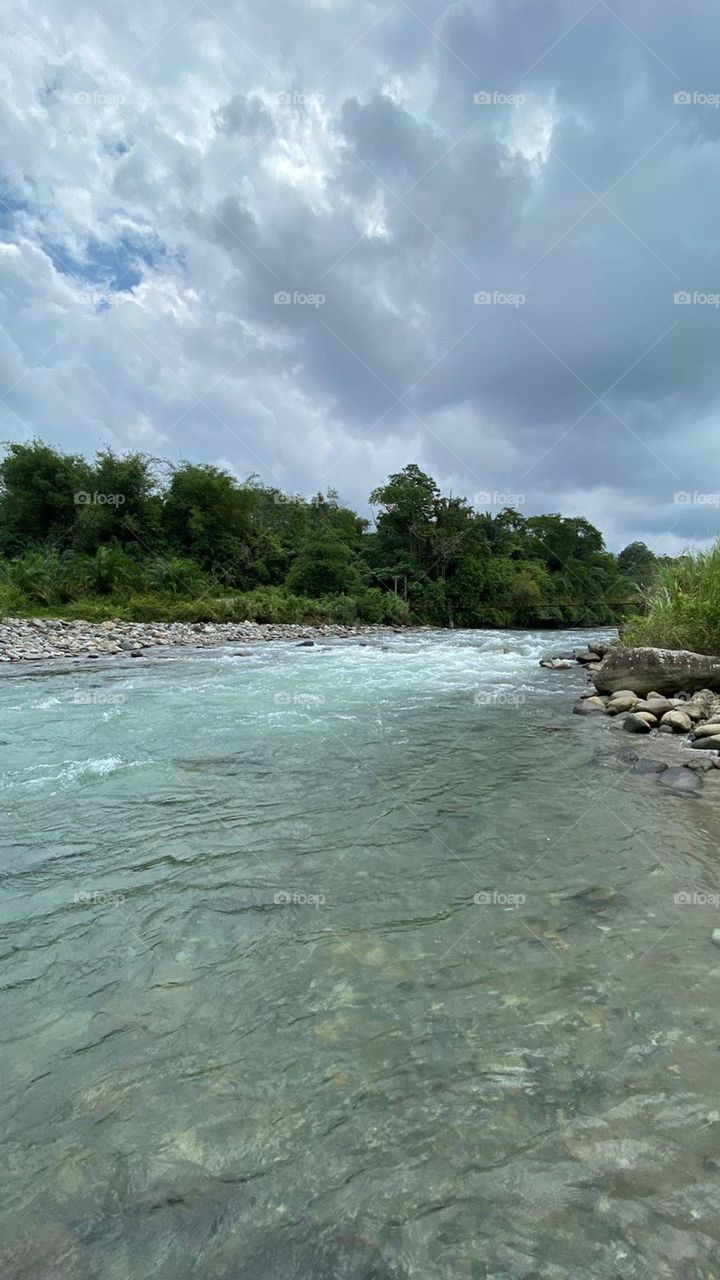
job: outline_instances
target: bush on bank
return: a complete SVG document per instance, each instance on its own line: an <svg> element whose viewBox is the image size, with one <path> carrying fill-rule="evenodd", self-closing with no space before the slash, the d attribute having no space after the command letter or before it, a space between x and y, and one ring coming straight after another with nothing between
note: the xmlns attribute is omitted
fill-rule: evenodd
<svg viewBox="0 0 720 1280"><path fill-rule="evenodd" d="M659 567L655 584L645 595L645 612L643 616L632 617L622 631L623 643L633 646L653 646L675 649L685 649L704 654L720 654L720 541L707 552L689 554Z"/></svg>

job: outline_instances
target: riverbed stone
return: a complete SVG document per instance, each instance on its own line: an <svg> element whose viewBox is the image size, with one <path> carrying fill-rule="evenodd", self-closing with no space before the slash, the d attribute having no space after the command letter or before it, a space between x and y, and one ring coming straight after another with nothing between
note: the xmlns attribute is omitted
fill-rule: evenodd
<svg viewBox="0 0 720 1280"><path fill-rule="evenodd" d="M694 736L697 738L711 736L720 736L720 722L708 722L708 723L697 725L694 730Z"/></svg>
<svg viewBox="0 0 720 1280"><path fill-rule="evenodd" d="M650 733L655 721L654 717L643 714L638 714L630 713L625 718L623 722L623 729L627 732L645 734Z"/></svg>
<svg viewBox="0 0 720 1280"><path fill-rule="evenodd" d="M597 703L591 698L580 700L573 706L573 714L582 716L591 715L606 715L606 709L604 703Z"/></svg>
<svg viewBox="0 0 720 1280"><path fill-rule="evenodd" d="M657 774L666 770L668 766L666 762L645 758L640 758L633 766L632 772L640 774Z"/></svg>
<svg viewBox="0 0 720 1280"><path fill-rule="evenodd" d="M689 716L685 712L678 710L670 710L663 715L661 719L661 725L670 727L674 732L681 733L689 733L692 727L692 722ZM717 731L720 732L720 727Z"/></svg>
<svg viewBox="0 0 720 1280"><path fill-rule="evenodd" d="M638 700L633 709L636 713L648 712L660 720L667 712L673 711L674 707L672 701L659 697Z"/></svg>
<svg viewBox="0 0 720 1280"><path fill-rule="evenodd" d="M600 661L600 655L593 651L589 650L580 650L575 652L575 658L578 663L585 665L598 662Z"/></svg>
<svg viewBox="0 0 720 1280"><path fill-rule="evenodd" d="M700 782L695 772L683 766L675 766L669 768L659 775L659 783L676 794L690 796L700 796Z"/></svg>
<svg viewBox="0 0 720 1280"><path fill-rule="evenodd" d="M696 737L690 744L691 748L697 750L720 750L720 735L712 735L714 736Z"/></svg>
<svg viewBox="0 0 720 1280"><path fill-rule="evenodd" d="M634 694L627 692L612 696L607 704L607 709L609 714L614 715L621 714L634 709L638 700Z"/></svg>

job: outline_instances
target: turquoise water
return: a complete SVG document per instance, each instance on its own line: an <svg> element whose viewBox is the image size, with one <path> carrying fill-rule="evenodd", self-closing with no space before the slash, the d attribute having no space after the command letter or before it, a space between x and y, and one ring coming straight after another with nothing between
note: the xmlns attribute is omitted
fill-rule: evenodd
<svg viewBox="0 0 720 1280"><path fill-rule="evenodd" d="M2 670L2 1089L0 1107L6 1165L0 1217L0 1275L25 1280L352 1280L667 1277L696 1280L720 1276L719 950L709 939L720 920L720 774L704 780L701 800L680 799L618 762L629 741L617 724L568 714L585 676L539 669L542 653L586 641L581 634L425 632L308 648L270 643L241 658L231 650L165 653L154 659Z"/></svg>

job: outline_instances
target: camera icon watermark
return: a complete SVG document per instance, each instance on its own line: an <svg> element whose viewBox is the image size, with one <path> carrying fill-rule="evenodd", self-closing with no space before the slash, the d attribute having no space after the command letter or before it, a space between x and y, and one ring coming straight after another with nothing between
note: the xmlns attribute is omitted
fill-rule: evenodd
<svg viewBox="0 0 720 1280"><path fill-rule="evenodd" d="M75 505L80 506L98 505L119 507L124 504L126 500L126 495L119 493L104 493L95 491L92 493L85 491L76 491L73 496Z"/></svg>
<svg viewBox="0 0 720 1280"><path fill-rule="evenodd" d="M312 906L316 908L325 905L326 899L323 894L298 892L285 890L279 890L274 894L273 901L275 905L289 905Z"/></svg>
<svg viewBox="0 0 720 1280"><path fill-rule="evenodd" d="M273 301L275 305L291 305L312 306L316 308L322 306L326 300L325 295L321 293L304 293L296 291L291 292L287 291L276 291L273 296Z"/></svg>
<svg viewBox="0 0 720 1280"><path fill-rule="evenodd" d="M709 493L682 491L678 491L673 496L673 502L677 505L695 505L715 507L720 506L720 493Z"/></svg>
<svg viewBox="0 0 720 1280"><path fill-rule="evenodd" d="M674 305L688 305L709 306L717 309L720 305L720 293L705 293L698 291L679 291L674 294Z"/></svg>
<svg viewBox="0 0 720 1280"><path fill-rule="evenodd" d="M473 900L476 905L493 905L512 908L516 908L522 905L526 902L526 895L522 893L511 893L495 890L490 891L478 891L473 896Z"/></svg>
<svg viewBox="0 0 720 1280"><path fill-rule="evenodd" d="M79 891L75 893L73 900L75 904L80 905L111 906L121 906L125 901L125 895L121 893L112 891L106 892L92 890L90 891Z"/></svg>
<svg viewBox="0 0 720 1280"><path fill-rule="evenodd" d="M478 291L473 296L474 305L488 305L509 306L517 309L525 304L527 300L523 293L506 293L497 290L493 291Z"/></svg>
<svg viewBox="0 0 720 1280"><path fill-rule="evenodd" d="M101 690L75 689L73 695L72 702L76 705L107 707L120 707L125 701L125 695L120 693L105 692Z"/></svg>
<svg viewBox="0 0 720 1280"><path fill-rule="evenodd" d="M526 95L519 93L506 93L498 91L478 91L473 96L473 100L476 105L483 105L506 106L517 107L526 103Z"/></svg>
<svg viewBox="0 0 720 1280"><path fill-rule="evenodd" d="M525 504L526 500L526 495L520 493L516 493L497 491L480 491L474 496L473 505L477 508L482 507L497 506L503 508L511 507L516 508Z"/></svg>
<svg viewBox="0 0 720 1280"><path fill-rule="evenodd" d="M324 106L326 99L325 95L318 93L306 93L294 91L284 91L275 95L275 100L278 106L291 107Z"/></svg>
<svg viewBox="0 0 720 1280"><path fill-rule="evenodd" d="M74 104L80 106L107 106L114 107L123 105L127 102L123 94L107 93L95 91L81 91L75 93L73 97Z"/></svg>
<svg viewBox="0 0 720 1280"><path fill-rule="evenodd" d="M274 695L274 703L278 706L292 706L297 705L305 708L324 705L325 701L325 696L311 693L300 693L292 694L283 692L279 692Z"/></svg>
<svg viewBox="0 0 720 1280"><path fill-rule="evenodd" d="M526 702L526 695L520 692L500 691L476 690L473 696L473 701L476 706L490 706L494 705L501 706L519 707Z"/></svg>
<svg viewBox="0 0 720 1280"><path fill-rule="evenodd" d="M684 890L676 892L673 896L673 902L678 905L707 906L720 907L720 893Z"/></svg>
<svg viewBox="0 0 720 1280"><path fill-rule="evenodd" d="M677 105L709 106L717 110L720 105L720 94L695 91L678 91L673 96L673 102Z"/></svg>

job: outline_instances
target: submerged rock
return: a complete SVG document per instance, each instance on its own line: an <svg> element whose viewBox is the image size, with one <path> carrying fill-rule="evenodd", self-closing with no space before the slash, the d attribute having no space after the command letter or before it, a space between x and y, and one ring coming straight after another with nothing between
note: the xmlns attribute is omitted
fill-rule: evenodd
<svg viewBox="0 0 720 1280"><path fill-rule="evenodd" d="M665 762L649 759L641 758L633 765L633 772L640 774L655 774L660 773L666 770L668 766Z"/></svg>
<svg viewBox="0 0 720 1280"><path fill-rule="evenodd" d="M682 766L668 768L659 777L659 782L674 793L679 795L700 796L700 782L694 771Z"/></svg>

